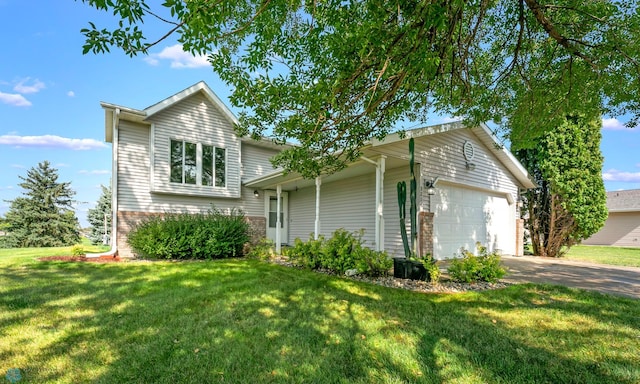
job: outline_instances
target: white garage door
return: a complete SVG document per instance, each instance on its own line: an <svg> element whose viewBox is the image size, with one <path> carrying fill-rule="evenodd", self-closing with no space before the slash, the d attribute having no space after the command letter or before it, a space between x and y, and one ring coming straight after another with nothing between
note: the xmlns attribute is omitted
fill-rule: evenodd
<svg viewBox="0 0 640 384"><path fill-rule="evenodd" d="M431 208L434 213L434 256L438 259L450 258L459 253L461 247L474 251L476 241L488 246L491 251L496 250L504 254L515 254L515 207L509 204L505 196L456 186L440 185L436 188L436 193L432 198Z"/></svg>

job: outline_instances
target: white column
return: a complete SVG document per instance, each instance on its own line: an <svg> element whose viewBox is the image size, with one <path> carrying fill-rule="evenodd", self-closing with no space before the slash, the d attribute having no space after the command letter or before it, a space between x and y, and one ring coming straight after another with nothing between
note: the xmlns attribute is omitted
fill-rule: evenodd
<svg viewBox="0 0 640 384"><path fill-rule="evenodd" d="M375 196L375 230L374 234L375 248L376 252L381 250L380 243L381 224L380 209L381 194L382 192L380 187L381 185L381 180L380 163L381 159L378 159L376 166L376 173Z"/></svg>
<svg viewBox="0 0 640 384"><path fill-rule="evenodd" d="M280 255L281 249L281 208L282 210L281 203L281 197L282 189L280 184L278 183L276 193L277 197L276 212L276 231L275 235L276 239L276 253Z"/></svg>
<svg viewBox="0 0 640 384"><path fill-rule="evenodd" d="M379 193L379 197L377 211L377 215L379 223L379 228L377 244L377 249L383 252L385 244L384 233L385 229L384 214L384 176L386 168L386 156L381 156L378 160L378 164L377 168L379 173L379 186L377 186Z"/></svg>
<svg viewBox="0 0 640 384"><path fill-rule="evenodd" d="M320 195L321 179L318 175L315 180L316 189L315 212L315 224L314 235L315 239L318 239L319 234L320 230Z"/></svg>

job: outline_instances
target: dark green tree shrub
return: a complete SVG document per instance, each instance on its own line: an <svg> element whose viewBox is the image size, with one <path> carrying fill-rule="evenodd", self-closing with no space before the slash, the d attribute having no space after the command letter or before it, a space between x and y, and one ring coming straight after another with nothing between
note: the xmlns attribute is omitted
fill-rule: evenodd
<svg viewBox="0 0 640 384"><path fill-rule="evenodd" d="M345 271L356 268L355 252L362 248L363 241L362 240L363 230L356 232L349 232L342 228L338 228L324 244L321 254L320 262L322 267L343 275Z"/></svg>
<svg viewBox="0 0 640 384"><path fill-rule="evenodd" d="M109 240L111 232L111 225L112 217L111 202L112 196L111 187L106 187L101 185L102 192L94 208L88 210L87 219L91 226L91 231L89 238L94 245L103 244L105 240Z"/></svg>
<svg viewBox="0 0 640 384"><path fill-rule="evenodd" d="M23 195L11 201L10 208L6 215L6 245L17 247L49 247L70 246L80 241L79 230L79 224L74 211L73 205L75 192L70 187L71 182L58 182L58 170L51 167L49 161L45 161L28 170L26 177L19 176L23 182L18 185L24 189Z"/></svg>
<svg viewBox="0 0 640 384"><path fill-rule="evenodd" d="M448 270L449 275L454 281L468 283L474 283L482 281L495 283L507 273L500 263L500 257L494 252L489 254L487 248L479 243L476 244L479 255L475 256L473 253L466 249L462 248L460 253L463 258L457 258L452 260Z"/></svg>
<svg viewBox="0 0 640 384"><path fill-rule="evenodd" d="M160 217L149 218L136 225L133 230L129 233L128 242L134 251L144 257L158 259L211 259L243 256L243 245L249 241L249 224L245 219L242 211L234 209L227 214L213 207L209 212L196 214L182 213L168 213Z"/></svg>

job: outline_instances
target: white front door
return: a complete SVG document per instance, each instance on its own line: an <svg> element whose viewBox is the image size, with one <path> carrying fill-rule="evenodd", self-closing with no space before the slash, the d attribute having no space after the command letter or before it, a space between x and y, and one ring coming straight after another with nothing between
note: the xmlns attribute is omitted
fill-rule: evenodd
<svg viewBox="0 0 640 384"><path fill-rule="evenodd" d="M265 191L265 216L267 220L266 236L275 243L276 239L277 206L277 195L275 191ZM288 192L281 192L280 213L280 223L281 227L280 232L280 236L281 244L288 244Z"/></svg>

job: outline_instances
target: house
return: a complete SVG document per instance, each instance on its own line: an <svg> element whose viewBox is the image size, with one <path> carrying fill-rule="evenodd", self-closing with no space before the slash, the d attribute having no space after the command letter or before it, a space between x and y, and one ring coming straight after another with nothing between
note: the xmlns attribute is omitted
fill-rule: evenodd
<svg viewBox="0 0 640 384"><path fill-rule="evenodd" d="M640 247L640 189L628 190L607 192L607 206L609 214L603 228L595 234L581 243L591 245L607 245L625 247Z"/></svg>
<svg viewBox="0 0 640 384"><path fill-rule="evenodd" d="M416 174L419 178L419 253L432 253L437 258L451 258L462 246L472 249L477 241L505 254L522 254L523 227L518 215L519 190L534 187L522 165L501 145L486 126L467 128L458 123L444 124L408 131L404 138L394 133L381 141L373 141L363 148L363 155L341 172L308 180L295 173L286 173L272 167L269 159L284 148L266 140L259 141L237 136L232 128L237 119L204 82L200 82L143 110L104 103L106 141L112 143L113 171L113 243L111 252L126 257L134 256L126 241L128 231L140 220L151 215L161 215L167 211L198 212L210 208L212 204L221 209L241 208L257 236L273 239L278 249L296 238L308 239L311 233L329 235L336 229L365 230L364 239L369 247L399 256L403 254L396 193L396 182L408 179L408 137L415 137Z"/></svg>

